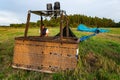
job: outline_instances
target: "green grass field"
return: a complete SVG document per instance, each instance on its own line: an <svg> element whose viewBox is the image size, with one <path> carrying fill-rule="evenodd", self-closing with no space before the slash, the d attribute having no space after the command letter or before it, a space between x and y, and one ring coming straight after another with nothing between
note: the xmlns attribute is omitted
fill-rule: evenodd
<svg viewBox="0 0 120 80"><path fill-rule="evenodd" d="M51 74L42 73L33 71L29 71L18 69L13 69L11 66L13 57L14 49L14 38L19 36L23 36L24 34L24 29L22 28L5 28L1 27L0 30L0 80L120 80L120 28L108 28L110 31L107 33L101 33L83 42L79 43L79 61L77 66L75 70L73 71L68 71ZM74 27L72 30L76 35L79 38L85 35L92 34L92 33L87 32L83 32L77 31ZM38 36L39 34L39 30L36 28L30 28L29 31L28 35L33 36ZM50 34L48 35L52 36L59 32L59 29L57 28L49 28Z"/></svg>

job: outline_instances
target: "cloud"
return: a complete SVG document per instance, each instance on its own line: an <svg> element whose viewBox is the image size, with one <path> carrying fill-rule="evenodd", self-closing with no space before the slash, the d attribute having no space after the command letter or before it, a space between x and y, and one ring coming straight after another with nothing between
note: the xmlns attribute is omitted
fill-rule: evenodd
<svg viewBox="0 0 120 80"><path fill-rule="evenodd" d="M48 3L52 3L54 7L54 2L59 1L61 4L61 9L66 10L67 14L83 14L89 16L94 16L92 17L96 16L99 17L103 18L102 17L114 19L117 23L118 22L120 21L119 16L120 18L120 8L118 7L120 7L119 3L120 5L120 0L76 0L72 1L68 0L9 0L11 1L4 0L0 0L0 24L6 24L17 23L26 22L27 12L29 10L45 10L46 8L46 4ZM33 16L31 18L32 21L35 21L37 18ZM9 6L5 6L8 5L11 4L13 4Z"/></svg>
<svg viewBox="0 0 120 80"><path fill-rule="evenodd" d="M83 14L89 16L93 16L93 17L95 16L103 18L103 17L107 18L111 18L112 19L116 22L119 22L120 21L119 16L120 18L120 8L118 7L120 7L119 3L120 5L120 0L76 0L71 3L70 1L70 4L68 0L65 0L65 3L62 2L64 6L63 9L64 7L66 11L67 9L68 14ZM69 4L66 4L67 3Z"/></svg>
<svg viewBox="0 0 120 80"><path fill-rule="evenodd" d="M21 23L21 21L20 21L15 13L8 11L0 11L0 25L8 25L14 23Z"/></svg>

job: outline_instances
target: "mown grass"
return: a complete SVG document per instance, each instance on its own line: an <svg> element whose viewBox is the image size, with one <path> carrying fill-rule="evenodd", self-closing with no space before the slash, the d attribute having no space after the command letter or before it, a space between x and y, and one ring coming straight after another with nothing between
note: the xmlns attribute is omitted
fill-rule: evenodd
<svg viewBox="0 0 120 80"><path fill-rule="evenodd" d="M14 38L19 36L23 36L24 34L24 29L22 28L0 28L0 80L120 80L120 32L120 28L109 28L110 31L107 33L101 33L83 42L79 43L79 59L78 64L75 70L73 71L67 71L51 74L42 73L33 71L29 71L17 69L13 69L11 66L13 57L14 41ZM76 35L79 39L81 36L92 34L93 33L86 32L82 32L78 31L77 32L75 28L72 29ZM28 35L32 36L36 35L37 36L39 35L39 31L38 28L32 28L27 32L29 32ZM58 33L60 29L56 28L49 28L50 34L48 35L52 36Z"/></svg>

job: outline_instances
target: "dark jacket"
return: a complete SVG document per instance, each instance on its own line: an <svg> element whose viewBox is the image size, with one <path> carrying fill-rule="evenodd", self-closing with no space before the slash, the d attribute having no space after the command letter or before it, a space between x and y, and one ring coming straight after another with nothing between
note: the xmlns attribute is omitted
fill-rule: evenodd
<svg viewBox="0 0 120 80"><path fill-rule="evenodd" d="M42 35L46 35L47 28L44 28L42 31Z"/></svg>

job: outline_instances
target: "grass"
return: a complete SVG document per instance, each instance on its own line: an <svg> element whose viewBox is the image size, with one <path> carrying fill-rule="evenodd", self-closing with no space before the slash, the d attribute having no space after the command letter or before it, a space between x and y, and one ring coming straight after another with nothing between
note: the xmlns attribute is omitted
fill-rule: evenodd
<svg viewBox="0 0 120 80"><path fill-rule="evenodd" d="M110 31L107 33L101 33L96 36L89 39L83 42L79 43L79 61L77 66L75 70L74 71L58 72L60 73L49 74L32 71L21 70L19 69L14 69L11 67L13 56L14 42L14 38L19 36L23 36L24 34L24 29L22 28L0 28L0 80L120 80L120 28L109 28ZM91 34L92 33L86 32L80 32L75 30L77 29L74 28L72 29L76 36L80 38L82 36ZM39 34L39 30L36 28L32 28L27 32L29 32L28 35L32 36L36 35L37 37ZM49 28L50 34L48 35L52 36L58 33L60 29L56 28Z"/></svg>

